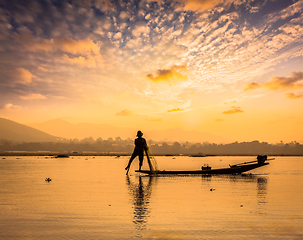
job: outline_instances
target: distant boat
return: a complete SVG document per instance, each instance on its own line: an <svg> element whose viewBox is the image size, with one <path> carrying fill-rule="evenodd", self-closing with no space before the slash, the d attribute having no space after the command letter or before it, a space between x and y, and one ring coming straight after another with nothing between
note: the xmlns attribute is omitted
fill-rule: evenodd
<svg viewBox="0 0 303 240"><path fill-rule="evenodd" d="M69 155L65 154L60 154L55 157L56 158L69 158Z"/></svg>
<svg viewBox="0 0 303 240"><path fill-rule="evenodd" d="M206 157L206 155L201 153L197 153L199 154L193 154L189 156L191 157Z"/></svg>
<svg viewBox="0 0 303 240"><path fill-rule="evenodd" d="M203 175L209 174L207 175L216 174L238 174L252 170L269 164L266 160L274 160L272 159L267 159L266 155L263 156L259 155L256 161L240 163L241 164L232 165L228 168L213 169L209 166L204 167L203 166L201 170L189 170L181 171L183 170L165 171L166 170L160 171L140 170L136 170L136 172L143 173L151 175L190 175L194 174Z"/></svg>

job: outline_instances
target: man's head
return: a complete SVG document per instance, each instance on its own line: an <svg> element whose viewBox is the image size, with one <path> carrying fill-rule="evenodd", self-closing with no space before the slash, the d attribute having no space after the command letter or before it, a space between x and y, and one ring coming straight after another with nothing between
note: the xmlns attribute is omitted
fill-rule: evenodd
<svg viewBox="0 0 303 240"><path fill-rule="evenodd" d="M139 130L137 133L137 137L142 137L143 135L143 133Z"/></svg>

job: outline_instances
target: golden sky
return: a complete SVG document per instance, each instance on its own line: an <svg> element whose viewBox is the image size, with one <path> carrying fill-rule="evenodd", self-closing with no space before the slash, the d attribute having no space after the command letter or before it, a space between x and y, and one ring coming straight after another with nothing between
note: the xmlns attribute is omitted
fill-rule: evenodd
<svg viewBox="0 0 303 240"><path fill-rule="evenodd" d="M161 129L179 128L215 134L236 141L249 141L256 140L274 142L303 141L303 47L302 0L275 0L271 1L255 0L226 0L126 1L85 0L81 1L40 1L28 0L20 1L3 0L0 6L0 116L25 124L42 122L59 117L73 123L106 123L115 126L139 129L143 131Z"/></svg>

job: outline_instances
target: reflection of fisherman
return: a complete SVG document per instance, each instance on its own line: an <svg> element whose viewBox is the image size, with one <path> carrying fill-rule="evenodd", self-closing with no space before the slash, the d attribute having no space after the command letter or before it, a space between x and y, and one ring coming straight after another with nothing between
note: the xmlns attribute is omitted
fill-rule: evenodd
<svg viewBox="0 0 303 240"><path fill-rule="evenodd" d="M137 137L139 138L136 138L134 144L135 142L135 147L131 157L127 166L125 169L125 170L129 170L131 164L135 157L139 156L139 169L140 171L143 163L144 153L147 149L147 144L145 139L143 138L142 137L143 133L140 131L138 131L137 133Z"/></svg>
<svg viewBox="0 0 303 240"><path fill-rule="evenodd" d="M156 179L150 176L148 179L148 183L144 184L143 180L147 180L146 176L143 179L140 175L138 184L136 184L132 183L129 177L127 175L127 182L126 182L129 188L129 193L133 199L134 211L134 218L133 216L134 221L133 221L136 225L137 230L142 230L146 228L147 219L149 216L150 211L149 208L150 198L152 190L152 185Z"/></svg>

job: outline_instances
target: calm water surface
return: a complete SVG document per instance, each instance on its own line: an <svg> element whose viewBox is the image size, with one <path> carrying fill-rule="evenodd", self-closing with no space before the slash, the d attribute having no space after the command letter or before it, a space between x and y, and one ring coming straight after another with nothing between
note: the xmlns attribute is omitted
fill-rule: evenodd
<svg viewBox="0 0 303 240"><path fill-rule="evenodd" d="M150 239L303 239L303 157L278 157L267 166L251 171L252 174L227 176L177 176L151 177L135 174L139 160L134 160L129 177L125 176L125 168L129 157L75 157L67 159L54 159L42 157L6 157L0 161L0 239L131 239L135 238ZM156 157L160 170L181 170L200 169L202 165L209 164L214 168L226 167L230 164L254 160L256 157L210 157L202 158L180 157ZM45 177L50 177L52 181L46 182Z"/></svg>

